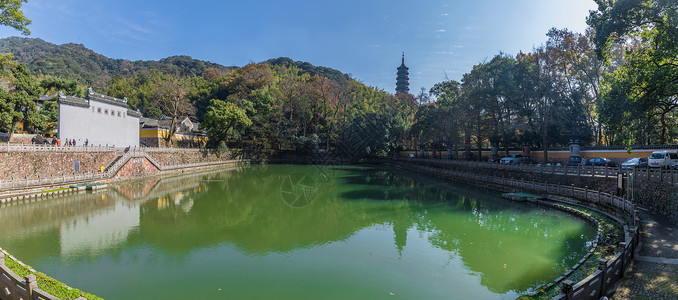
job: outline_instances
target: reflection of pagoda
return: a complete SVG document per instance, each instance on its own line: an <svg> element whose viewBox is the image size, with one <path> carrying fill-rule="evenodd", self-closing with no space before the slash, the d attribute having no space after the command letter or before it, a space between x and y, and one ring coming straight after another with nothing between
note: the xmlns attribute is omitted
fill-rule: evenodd
<svg viewBox="0 0 678 300"><path fill-rule="evenodd" d="M402 61L401 65L397 68L397 76L396 89L396 93L408 93L409 91L409 71L408 73L409 68L405 66L404 61L404 53L403 51L402 57Z"/></svg>

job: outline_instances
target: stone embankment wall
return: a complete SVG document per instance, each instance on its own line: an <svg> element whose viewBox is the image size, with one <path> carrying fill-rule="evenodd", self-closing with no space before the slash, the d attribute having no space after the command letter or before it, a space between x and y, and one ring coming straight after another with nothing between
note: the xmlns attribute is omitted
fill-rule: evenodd
<svg viewBox="0 0 678 300"><path fill-rule="evenodd" d="M53 152L0 152L0 180L24 179L27 178L31 179L42 178L68 176L77 173L82 173L97 172L101 166L105 166L111 162L116 156L115 152ZM79 165L79 172L75 171L76 160Z"/></svg>
<svg viewBox="0 0 678 300"><path fill-rule="evenodd" d="M137 177L141 176L154 175L159 173L160 171L157 167L144 157L133 157L117 172L116 177L129 177L133 176Z"/></svg>
<svg viewBox="0 0 678 300"><path fill-rule="evenodd" d="M214 152L206 150L171 148L144 148L118 149L111 147L76 147L36 146L32 145L20 146L4 146L0 145L0 183L10 187L27 187L42 183L47 184L53 183L112 178L137 177L157 174L166 171L188 169L202 167L215 166L223 162L232 160L232 156L226 153L218 155ZM104 173L99 173L102 166L106 169Z"/></svg>
<svg viewBox="0 0 678 300"><path fill-rule="evenodd" d="M198 151L190 149L192 150L180 151L173 150L159 151L147 151L146 153L151 157L159 164L164 166L193 164L198 163L222 161L230 158L230 156L226 155L217 156L214 152L208 151Z"/></svg>

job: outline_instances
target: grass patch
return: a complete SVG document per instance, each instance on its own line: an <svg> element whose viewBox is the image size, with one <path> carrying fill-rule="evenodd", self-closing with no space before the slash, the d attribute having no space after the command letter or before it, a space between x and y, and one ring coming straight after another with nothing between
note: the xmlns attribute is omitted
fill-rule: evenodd
<svg viewBox="0 0 678 300"><path fill-rule="evenodd" d="M35 273L39 288L54 296L64 300L72 300L83 297L89 300L101 300L102 298L93 295L70 287L40 272ZM23 278L28 275L33 273L26 267L19 265L17 262L6 256L5 261L5 265L15 273Z"/></svg>
<svg viewBox="0 0 678 300"><path fill-rule="evenodd" d="M68 190L72 189L69 187L66 187L62 188L54 189L42 191L39 193L46 193L62 191Z"/></svg>

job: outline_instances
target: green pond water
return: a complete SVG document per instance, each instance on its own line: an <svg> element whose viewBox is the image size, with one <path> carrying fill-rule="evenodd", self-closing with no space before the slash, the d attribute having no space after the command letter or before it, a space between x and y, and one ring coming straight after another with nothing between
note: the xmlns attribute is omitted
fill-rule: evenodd
<svg viewBox="0 0 678 300"><path fill-rule="evenodd" d="M558 277L586 253L595 235L595 229L584 221L562 212L545 207L501 199L499 193L442 181L413 173L378 168L281 165L245 167L211 173L125 183L97 193L83 193L31 203L0 206L0 246L35 268L70 285L108 299L508 299L514 298Z"/></svg>

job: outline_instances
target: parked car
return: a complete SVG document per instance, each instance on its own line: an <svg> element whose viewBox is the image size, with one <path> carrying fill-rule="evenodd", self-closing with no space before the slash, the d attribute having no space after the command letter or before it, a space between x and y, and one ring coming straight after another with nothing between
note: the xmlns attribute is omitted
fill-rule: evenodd
<svg viewBox="0 0 678 300"><path fill-rule="evenodd" d="M586 163L587 166L598 166L615 167L617 166L616 162L607 158L599 157L595 157L587 160Z"/></svg>
<svg viewBox="0 0 678 300"><path fill-rule="evenodd" d="M678 162L678 152L670 150L663 150L661 151L654 151L648 159L648 166L654 168L667 168L667 169L671 167Z"/></svg>
<svg viewBox="0 0 678 300"><path fill-rule="evenodd" d="M517 164L530 163L531 161L530 157L524 156L520 154L511 154L508 156L500 159L500 164Z"/></svg>
<svg viewBox="0 0 678 300"><path fill-rule="evenodd" d="M621 168L624 169L645 168L649 167L648 166L648 159L643 157L639 157L641 158L631 158L621 164Z"/></svg>
<svg viewBox="0 0 678 300"><path fill-rule="evenodd" d="M491 155L488 160L489 163L500 163L501 159L500 157L495 155Z"/></svg>

